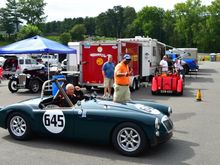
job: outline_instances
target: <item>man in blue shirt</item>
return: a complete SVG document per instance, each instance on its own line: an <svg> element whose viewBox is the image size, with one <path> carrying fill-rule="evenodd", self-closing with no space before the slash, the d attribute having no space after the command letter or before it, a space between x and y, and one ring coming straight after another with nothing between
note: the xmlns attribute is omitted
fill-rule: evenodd
<svg viewBox="0 0 220 165"><path fill-rule="evenodd" d="M115 66L113 62L112 61L112 55L109 54L108 57L108 61L104 63L102 67L102 71L104 82L104 93L103 97L105 98L110 97L108 98L112 98L111 94L111 90L113 86L114 70ZM107 94L108 92L108 96Z"/></svg>

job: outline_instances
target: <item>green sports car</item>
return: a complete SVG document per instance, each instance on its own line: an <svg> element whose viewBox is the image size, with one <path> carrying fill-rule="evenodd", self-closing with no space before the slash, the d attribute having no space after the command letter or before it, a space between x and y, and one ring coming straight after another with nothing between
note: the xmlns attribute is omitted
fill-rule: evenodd
<svg viewBox="0 0 220 165"><path fill-rule="evenodd" d="M127 156L136 156L142 153L145 149L167 141L172 137L173 127L173 123L169 117L172 112L171 107L144 100L140 101L132 101L124 103L117 103L110 101L98 99L94 96L89 97L81 101L78 101L76 105L73 106L65 93L58 80L50 80L56 83L60 91L64 97L70 103L71 107L60 107L55 104L54 99L58 96L43 97L43 91L41 98L32 99L24 101L11 105L0 108L0 127L7 129L13 138L19 140L26 140L32 137L33 133L42 135L75 139L80 140L88 140L103 143L111 143L118 152ZM49 80L43 85L42 91L45 85Z"/></svg>

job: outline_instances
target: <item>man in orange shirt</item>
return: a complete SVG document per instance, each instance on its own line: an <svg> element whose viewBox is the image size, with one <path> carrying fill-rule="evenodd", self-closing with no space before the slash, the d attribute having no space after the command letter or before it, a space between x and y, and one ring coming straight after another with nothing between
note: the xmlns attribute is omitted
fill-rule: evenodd
<svg viewBox="0 0 220 165"><path fill-rule="evenodd" d="M114 78L115 82L114 87L114 92L113 101L116 102L123 102L130 101L130 91L129 86L130 82L129 77L132 73L132 70L130 70L128 65L131 61L131 56L129 54L125 54L122 61L116 65L114 73Z"/></svg>

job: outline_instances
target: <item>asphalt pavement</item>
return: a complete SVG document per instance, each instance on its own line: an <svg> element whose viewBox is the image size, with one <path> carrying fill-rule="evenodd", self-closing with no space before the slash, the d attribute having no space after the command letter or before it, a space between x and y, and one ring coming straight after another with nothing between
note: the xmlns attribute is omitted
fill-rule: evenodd
<svg viewBox="0 0 220 165"><path fill-rule="evenodd" d="M106 145L93 144L82 142L81 143L68 140L53 139L42 137L37 137L29 141L17 141L11 138L6 130L0 128L0 164L5 165L33 165L60 165L58 164L67 165L79 165L83 164L88 165L108 164L113 165L117 164L124 165L134 164L157 165L185 165L189 164L194 165L215 165L220 162L220 158L219 154L220 150L220 122L219 118L220 114L220 101L219 97L220 93L220 62L201 62L199 71L197 74L187 75L185 85L183 96L161 96L163 95L155 96L151 95L150 84L145 87L141 87L139 90L132 93L132 99L148 99L171 106L173 109L172 119L174 123L174 134L171 140L164 144L150 150L140 157L131 158L120 155L113 150L111 146ZM0 106L11 104L28 98L38 97L41 93L33 94L26 90L21 90L16 93L11 94L7 87L7 82L5 79L0 86ZM201 91L202 102L196 102L196 95L199 88ZM99 96L103 93L99 92Z"/></svg>

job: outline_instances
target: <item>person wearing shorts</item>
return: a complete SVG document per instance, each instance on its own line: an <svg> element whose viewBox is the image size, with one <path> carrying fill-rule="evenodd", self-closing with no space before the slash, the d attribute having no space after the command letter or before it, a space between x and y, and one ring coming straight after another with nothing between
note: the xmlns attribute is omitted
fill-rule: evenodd
<svg viewBox="0 0 220 165"><path fill-rule="evenodd" d="M129 54L125 54L122 61L116 65L114 75L115 84L114 85L114 92L113 101L115 102L124 103L131 100L130 95L130 91L129 86L130 82L129 77L132 73L132 70L128 68L130 67L128 66L131 61L131 56Z"/></svg>
<svg viewBox="0 0 220 165"><path fill-rule="evenodd" d="M103 97L105 98L110 97L108 98L112 98L111 94L111 90L113 86L114 70L115 66L113 62L112 61L112 55L109 54L108 57L108 61L104 63L102 67L102 71L104 82L104 93Z"/></svg>

